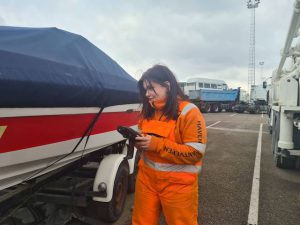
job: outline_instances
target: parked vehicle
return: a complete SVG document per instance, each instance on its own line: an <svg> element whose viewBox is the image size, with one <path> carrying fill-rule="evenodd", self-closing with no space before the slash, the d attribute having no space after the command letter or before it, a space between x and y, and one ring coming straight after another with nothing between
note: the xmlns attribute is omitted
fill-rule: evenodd
<svg viewBox="0 0 300 225"><path fill-rule="evenodd" d="M250 96L250 101L247 109L245 110L247 111L251 114L263 113L267 113L268 109L267 99L268 91L270 90L271 86L272 85L268 85L264 87L262 86L264 85L251 85Z"/></svg>
<svg viewBox="0 0 300 225"><path fill-rule="evenodd" d="M202 112L220 112L223 110L232 111L234 106L239 102L244 101L245 95L245 91L239 89L228 89L228 85L222 80L203 78L192 78L185 82L179 82L179 86L183 89L185 95L188 96L191 101L197 105Z"/></svg>
<svg viewBox="0 0 300 225"><path fill-rule="evenodd" d="M251 114L266 113L267 113L268 108L267 103L265 100L254 100L256 101L251 101L248 105L248 107L246 111L247 111Z"/></svg>
<svg viewBox="0 0 300 225"><path fill-rule="evenodd" d="M266 103L267 99L267 92L270 90L271 86L272 85L266 85L265 87L262 85L251 85L250 96L250 101L265 101Z"/></svg>
<svg viewBox="0 0 300 225"><path fill-rule="evenodd" d="M234 108L232 108L234 112L238 113L242 113L246 111L248 111L249 107L249 95L245 90L241 89L240 90L239 101L237 101L237 103L232 107Z"/></svg>
<svg viewBox="0 0 300 225"><path fill-rule="evenodd" d="M299 58L300 42L296 43L296 45L292 47L293 41L297 36L299 30L300 16L300 1L296 0L295 3L291 22L278 68L273 72L272 79L272 83L270 103L271 107L270 116L270 124L272 131L272 150L274 155L276 166L282 168L290 168L299 167L300 163L300 108L299 101L300 97L299 68L300 56ZM290 65L283 68L287 59L290 61ZM264 84L266 88L266 81Z"/></svg>
<svg viewBox="0 0 300 225"><path fill-rule="evenodd" d="M240 89L228 90L211 90L199 89L201 90L189 91L189 96L190 100L198 106L201 111L206 113L211 112L221 112L223 109L227 111L232 111L235 104L239 101L239 97Z"/></svg>
<svg viewBox="0 0 300 225"><path fill-rule="evenodd" d="M136 80L126 73L119 65L91 43L81 36L55 28L34 28L0 27L0 184L0 224L14 224L16 209L27 207L34 210L36 202L51 203L76 207L92 208L96 212L91 215L85 215L108 221L114 221L118 219L123 210L127 191L133 192L138 158L137 153L134 149L132 141L127 142L116 130L118 125L126 126L135 128L137 124L138 106L138 93ZM38 210L33 215L40 214Z"/></svg>
<svg viewBox="0 0 300 225"><path fill-rule="evenodd" d="M249 103L245 102L241 102L233 106L233 111L237 113L244 113L244 112L249 110Z"/></svg>

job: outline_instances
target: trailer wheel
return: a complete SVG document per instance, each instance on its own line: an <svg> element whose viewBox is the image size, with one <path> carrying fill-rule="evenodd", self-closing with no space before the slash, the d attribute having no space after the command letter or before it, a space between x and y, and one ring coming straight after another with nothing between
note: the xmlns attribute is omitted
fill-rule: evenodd
<svg viewBox="0 0 300 225"><path fill-rule="evenodd" d="M218 104L213 104L212 107L211 111L215 113L219 112L219 108L220 108Z"/></svg>
<svg viewBox="0 0 300 225"><path fill-rule="evenodd" d="M276 165L278 168L287 169L293 169L295 166L295 160L294 160L291 158L284 157L278 154L276 154L275 157L275 161Z"/></svg>
<svg viewBox="0 0 300 225"><path fill-rule="evenodd" d="M120 165L118 169L114 183L114 187L113 194L112 198L110 202L101 202L93 201L91 205L89 206L87 210L88 210L91 217L98 219L100 219L107 222L113 222L117 220L120 216L123 211L127 193L128 187L128 178L129 172L128 165L126 161L123 161Z"/></svg>
<svg viewBox="0 0 300 225"><path fill-rule="evenodd" d="M269 134L272 134L272 126L270 126L268 127L269 131Z"/></svg>
<svg viewBox="0 0 300 225"><path fill-rule="evenodd" d="M226 110L226 112L233 112L234 110L233 111L233 106L229 106Z"/></svg>
<svg viewBox="0 0 300 225"><path fill-rule="evenodd" d="M295 167L295 160L292 158L282 156L280 152L281 150L278 146L279 136L279 132L278 132L280 127L279 120L280 122L279 113L274 113L273 124L274 130L272 133L272 149L274 156L275 163L276 167L284 169L291 169Z"/></svg>
<svg viewBox="0 0 300 225"><path fill-rule="evenodd" d="M141 152L137 150L135 160L134 166L134 170L133 174L129 175L128 188L128 193L134 193L135 191L135 187L136 179L138 171L138 163L140 159L141 155Z"/></svg>
<svg viewBox="0 0 300 225"><path fill-rule="evenodd" d="M204 110L203 111L204 113L208 113L211 112L211 105L209 103L205 103Z"/></svg>

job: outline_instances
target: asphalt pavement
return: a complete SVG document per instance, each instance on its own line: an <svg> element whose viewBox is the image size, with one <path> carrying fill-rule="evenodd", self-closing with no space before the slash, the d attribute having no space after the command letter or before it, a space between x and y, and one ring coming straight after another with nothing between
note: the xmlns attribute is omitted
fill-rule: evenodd
<svg viewBox="0 0 300 225"><path fill-rule="evenodd" d="M267 118L265 114L258 114L254 115L245 113L241 114L221 112L223 113L214 113L204 114L208 131L208 141L206 154L204 160L203 169L199 176L199 225L245 225L249 224L268 225L300 225L300 170L289 170L276 168L274 162L271 150L271 136L268 131ZM131 225L131 210L135 194L127 195L126 205L125 209L120 219L111 225ZM160 225L166 224L162 218Z"/></svg>

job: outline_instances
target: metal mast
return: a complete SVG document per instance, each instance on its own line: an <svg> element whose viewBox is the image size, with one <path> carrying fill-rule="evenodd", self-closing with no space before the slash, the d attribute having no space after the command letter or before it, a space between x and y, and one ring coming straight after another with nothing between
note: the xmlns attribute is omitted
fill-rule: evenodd
<svg viewBox="0 0 300 225"><path fill-rule="evenodd" d="M259 3L260 3L260 0L248 0L247 3L247 8L251 10L250 29L249 49L249 53L248 70L248 87L249 97L250 95L251 85L255 85L255 8L257 8Z"/></svg>
<svg viewBox="0 0 300 225"><path fill-rule="evenodd" d="M264 76L263 69L264 61L260 61L259 63L260 67L260 77L261 83L264 81L265 77Z"/></svg>

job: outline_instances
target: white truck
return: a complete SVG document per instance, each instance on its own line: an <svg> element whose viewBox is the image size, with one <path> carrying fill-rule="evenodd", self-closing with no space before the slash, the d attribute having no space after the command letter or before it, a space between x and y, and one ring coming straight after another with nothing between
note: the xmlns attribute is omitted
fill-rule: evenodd
<svg viewBox="0 0 300 225"><path fill-rule="evenodd" d="M266 113L267 111L267 93L269 90L271 85L251 85L250 96L250 101L248 106L247 111L252 114L259 113Z"/></svg>
<svg viewBox="0 0 300 225"><path fill-rule="evenodd" d="M262 100L266 101L267 95L267 91L270 90L271 86L272 85L265 85L267 86L259 85L251 85L250 97L250 101Z"/></svg>
<svg viewBox="0 0 300 225"><path fill-rule="evenodd" d="M300 99L300 85L299 81L300 75L300 42L296 43L292 46L294 40L299 33L300 17L300 0L296 0L294 6L294 10L281 58L278 68L273 72L272 77L271 100L270 105L271 109L270 114L270 125L272 136L272 149L274 156L276 166L280 168L292 168L299 167L300 163L300 107L299 103ZM289 65L287 65L286 61L290 61ZM264 87L266 87L266 82L264 82Z"/></svg>

